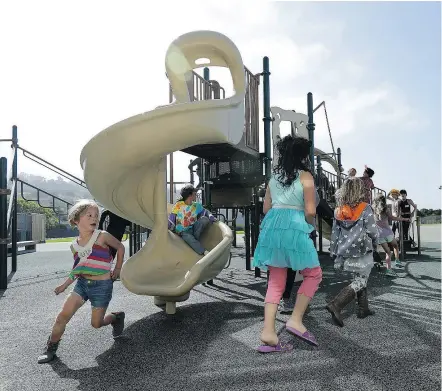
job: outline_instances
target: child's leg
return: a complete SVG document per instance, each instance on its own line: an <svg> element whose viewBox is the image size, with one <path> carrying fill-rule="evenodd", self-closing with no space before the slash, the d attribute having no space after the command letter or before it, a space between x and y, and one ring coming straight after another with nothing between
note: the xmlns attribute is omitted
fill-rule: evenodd
<svg viewBox="0 0 442 391"><path fill-rule="evenodd" d="M204 216L197 220L193 226L193 235L195 238L195 239L199 240L201 235L209 224L210 222L209 218L205 216Z"/></svg>
<svg viewBox="0 0 442 391"><path fill-rule="evenodd" d="M58 314L55 322L52 329L51 335L47 341L45 350L42 355L38 356L38 363L40 364L47 363L51 361L55 358L59 343L64 332L67 324L79 308L83 305L85 301L79 293L74 291L67 298L60 313ZM77 285L76 288L78 290Z"/></svg>
<svg viewBox="0 0 442 391"><path fill-rule="evenodd" d="M320 283L322 280L322 271L319 266L314 268L308 268L301 271L300 272L304 279L298 291L297 297L295 305L294 310L291 317L287 323L288 326L293 328L303 333L307 330L302 322L304 314L310 302L318 288Z"/></svg>
<svg viewBox="0 0 442 391"><path fill-rule="evenodd" d="M116 337L120 336L124 327L124 319L125 315L124 312L105 314L112 297L113 287L113 282L110 278L109 280L96 280L90 282L89 297L92 305L91 324L93 328L100 328L112 324L113 328L113 336Z"/></svg>
<svg viewBox="0 0 442 391"><path fill-rule="evenodd" d="M58 342L61 338L64 333L66 326L72 317L85 302L82 296L77 293L73 292L68 295L65 301L62 309L57 316L51 332L50 341L53 342Z"/></svg>
<svg viewBox="0 0 442 391"><path fill-rule="evenodd" d="M381 245L384 250L386 254L386 256L385 261L387 265L387 269L391 269L391 252L388 243L381 243Z"/></svg>
<svg viewBox="0 0 442 391"><path fill-rule="evenodd" d="M264 324L263 330L261 334L261 341L266 344L273 346L278 345L278 337L275 331L275 320L279 303L285 288L287 273L287 269L283 268L269 267L269 277L267 291L265 299Z"/></svg>
<svg viewBox="0 0 442 391"><path fill-rule="evenodd" d="M397 242L396 239L392 238L394 239L388 244L391 244L393 248L394 253L396 261L399 261L399 247Z"/></svg>
<svg viewBox="0 0 442 391"><path fill-rule="evenodd" d="M186 231L181 234L182 239L197 253L201 255L203 255L205 250L204 248L199 241L195 237L192 232L193 231L188 232Z"/></svg>

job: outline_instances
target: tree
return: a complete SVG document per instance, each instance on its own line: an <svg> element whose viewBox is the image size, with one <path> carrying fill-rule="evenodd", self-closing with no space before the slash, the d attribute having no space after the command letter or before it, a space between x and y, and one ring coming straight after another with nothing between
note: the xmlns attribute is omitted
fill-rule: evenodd
<svg viewBox="0 0 442 391"><path fill-rule="evenodd" d="M17 213L31 213L44 214L46 217L46 229L48 230L57 227L59 224L59 220L57 215L52 209L46 208L41 207L37 202L31 201L27 201L21 198L17 198Z"/></svg>

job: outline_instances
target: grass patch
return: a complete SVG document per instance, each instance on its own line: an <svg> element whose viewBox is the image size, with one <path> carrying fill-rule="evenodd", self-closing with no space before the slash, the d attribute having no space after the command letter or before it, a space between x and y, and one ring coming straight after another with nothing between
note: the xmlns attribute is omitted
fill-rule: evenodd
<svg viewBox="0 0 442 391"><path fill-rule="evenodd" d="M74 237L69 237L67 238L50 238L46 239L46 243L57 243L68 242L72 242L74 239Z"/></svg>
<svg viewBox="0 0 442 391"><path fill-rule="evenodd" d="M66 238L48 238L46 239L46 243L61 243L72 242L77 237L68 237ZM129 235L127 234L126 233L123 237L122 241L124 241L128 239Z"/></svg>

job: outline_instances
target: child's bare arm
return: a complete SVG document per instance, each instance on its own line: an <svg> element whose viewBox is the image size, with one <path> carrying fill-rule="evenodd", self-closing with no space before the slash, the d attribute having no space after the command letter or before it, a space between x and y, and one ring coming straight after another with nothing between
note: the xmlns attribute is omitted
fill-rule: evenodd
<svg viewBox="0 0 442 391"><path fill-rule="evenodd" d="M268 214L266 213L271 209L272 205L272 201L270 189L271 188L267 187L263 204L263 210L264 214Z"/></svg>
<svg viewBox="0 0 442 391"><path fill-rule="evenodd" d="M396 217L391 214L389 210L387 210L386 213L389 219L393 220L394 221L409 221L410 219L408 218Z"/></svg>
<svg viewBox="0 0 442 391"><path fill-rule="evenodd" d="M68 278L65 281L65 282L60 285L56 287L54 291L56 295L63 292L64 291L75 281L74 277L70 274Z"/></svg>
<svg viewBox="0 0 442 391"><path fill-rule="evenodd" d="M113 273L119 275L119 272L122 266L125 252L125 248L123 244L117 239L113 236L107 232L103 232L103 236L104 242L107 246L111 247L117 250L117 259L115 267Z"/></svg>

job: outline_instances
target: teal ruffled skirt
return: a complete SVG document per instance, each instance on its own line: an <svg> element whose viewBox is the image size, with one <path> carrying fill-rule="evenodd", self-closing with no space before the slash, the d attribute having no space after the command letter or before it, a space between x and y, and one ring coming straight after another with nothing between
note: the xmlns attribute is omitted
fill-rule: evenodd
<svg viewBox="0 0 442 391"><path fill-rule="evenodd" d="M302 210L278 208L271 208L261 223L261 229L257 245L254 253L253 266L266 271L268 266L284 268L290 268L294 270L300 270L320 266L317 252L312 241L309 236L314 229L314 227L306 222L304 211Z"/></svg>

